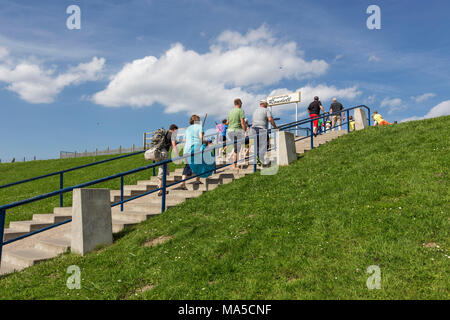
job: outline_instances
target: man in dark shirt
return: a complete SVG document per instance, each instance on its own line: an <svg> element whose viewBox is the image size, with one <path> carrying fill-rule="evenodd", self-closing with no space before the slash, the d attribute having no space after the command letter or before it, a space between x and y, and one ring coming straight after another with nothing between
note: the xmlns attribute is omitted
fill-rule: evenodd
<svg viewBox="0 0 450 320"><path fill-rule="evenodd" d="M320 110L322 110L325 114L325 111L320 101L318 96L314 97L314 101L309 105L308 110L309 114L311 119L315 119L313 122L313 132L314 136L317 136L318 124L319 121L318 118L320 114Z"/></svg>
<svg viewBox="0 0 450 320"><path fill-rule="evenodd" d="M340 112L344 109L341 103L337 101L337 98L333 98L333 102L330 107L330 111L332 124L332 131L335 131L336 122L339 126L339 132L341 129L341 116L342 112ZM344 122L346 121L345 114L344 115L344 119L343 117Z"/></svg>

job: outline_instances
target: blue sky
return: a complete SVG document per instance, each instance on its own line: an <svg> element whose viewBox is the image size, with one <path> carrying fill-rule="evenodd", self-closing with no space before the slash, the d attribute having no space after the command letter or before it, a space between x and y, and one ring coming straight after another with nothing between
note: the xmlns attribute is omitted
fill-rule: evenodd
<svg viewBox="0 0 450 320"><path fill-rule="evenodd" d="M319 95L327 110L334 95L346 106L365 104L378 111L389 121L438 116L450 113L450 38L446 35L450 27L450 3L446 1L327 1L237 1L179 0L175 1L63 0L20 1L0 0L0 106L3 115L0 130L0 158L3 162L36 155L38 159L57 158L60 151L80 151L141 144L142 132L175 123L186 127L190 113L208 114L208 128L225 116L235 96L243 98L245 111L249 118L259 99L268 95L301 89L303 100L300 105L302 113L313 95ZM377 4L381 10L381 30L369 30L366 26L367 6ZM81 8L81 30L68 30L66 7L75 4ZM293 105L272 109L283 123L294 119Z"/></svg>

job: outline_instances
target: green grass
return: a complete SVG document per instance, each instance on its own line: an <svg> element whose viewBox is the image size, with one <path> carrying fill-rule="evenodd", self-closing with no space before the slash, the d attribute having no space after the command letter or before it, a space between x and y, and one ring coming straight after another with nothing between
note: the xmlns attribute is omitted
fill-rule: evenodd
<svg viewBox="0 0 450 320"><path fill-rule="evenodd" d="M6 184L62 170L71 168L106 159L119 156L118 154L111 156L101 156L85 157L69 159L45 160L22 162L0 164L0 185ZM151 162L145 160L143 154L136 155L70 172L64 174L64 186L66 187L90 181L111 175L151 164ZM0 205L2 205L29 198L50 192L55 191L59 189L59 175L5 188L0 190ZM7 210L6 219L6 224L8 227L10 221L14 221L31 220L33 213L49 213L53 212L53 208L59 206L59 196L56 196L26 205ZM125 184L136 184L137 180L148 180L152 175L152 169L125 176L124 180ZM101 188L120 189L120 178L116 179L92 186L92 188ZM72 198L72 192L64 194L64 206L71 206ZM169 168L173 169L174 165L170 163Z"/></svg>
<svg viewBox="0 0 450 320"><path fill-rule="evenodd" d="M101 249L82 258L70 253L0 279L0 299L449 299L449 242L450 218L449 214L450 116L375 128L349 134L307 153L296 162L272 176L251 175L216 189L119 234L114 245ZM366 270L371 264L381 267L381 290L368 290ZM69 265L78 265L81 269L81 290L69 290L66 286ZM161 236L170 236L171 240L153 247L143 245L148 241ZM428 248L423 245L432 242L440 246Z"/></svg>

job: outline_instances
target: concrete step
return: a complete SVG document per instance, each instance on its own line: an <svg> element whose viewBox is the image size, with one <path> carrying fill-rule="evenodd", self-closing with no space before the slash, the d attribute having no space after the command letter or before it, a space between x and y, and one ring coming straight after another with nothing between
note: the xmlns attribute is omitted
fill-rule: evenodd
<svg viewBox="0 0 450 320"><path fill-rule="evenodd" d="M49 214L34 214L32 220L36 222L43 223L54 224L62 222L71 218L71 215L50 214Z"/></svg>
<svg viewBox="0 0 450 320"><path fill-rule="evenodd" d="M69 251L71 244L71 240L66 237L63 237L59 238L52 238L44 239L40 240L36 243L35 248L41 251L49 252L49 253L57 255L61 254L65 252Z"/></svg>
<svg viewBox="0 0 450 320"><path fill-rule="evenodd" d="M121 191L119 190L110 190L111 199L112 199L116 196L120 196ZM131 192L129 191L125 191L124 189L124 196L131 196Z"/></svg>
<svg viewBox="0 0 450 320"><path fill-rule="evenodd" d="M171 175L167 176L166 181L170 181L173 182L177 181L182 180L182 176L181 174L179 175ZM158 178L153 176L149 181L150 181L154 184L156 184L160 181L159 180Z"/></svg>
<svg viewBox="0 0 450 320"><path fill-rule="evenodd" d="M128 202L128 204L161 204L162 198L157 196L149 195L151 196L145 196ZM177 205L185 201L190 198L194 198L194 196L190 197L183 197L175 196L171 195L170 190L169 192L166 196L166 204Z"/></svg>
<svg viewBox="0 0 450 320"><path fill-rule="evenodd" d="M7 241L24 235L30 232L25 231L20 231L15 229L9 228L5 229L4 228L4 232L3 241Z"/></svg>
<svg viewBox="0 0 450 320"><path fill-rule="evenodd" d="M126 203L124 206L124 210L128 211L147 212L152 213L158 210L157 212L161 212L161 203L134 203L134 205L131 201L130 203ZM174 207L178 204L169 203L166 203L166 209L168 209L172 207Z"/></svg>
<svg viewBox="0 0 450 320"><path fill-rule="evenodd" d="M131 195L133 191L141 191L145 192L153 190L157 188L157 185L153 183L152 185L145 185L141 184L135 185L125 185L124 187L124 191L132 192L130 193Z"/></svg>
<svg viewBox="0 0 450 320"><path fill-rule="evenodd" d="M131 226L136 224L138 223L134 220L124 218L124 219L117 220L119 219L113 219L112 222L112 232L115 233L122 231L125 227Z"/></svg>
<svg viewBox="0 0 450 320"><path fill-rule="evenodd" d="M142 212L136 211L122 211L124 212L117 211L113 211L112 214L112 218L115 220L121 221L126 220L131 220L137 223L141 222L158 215L160 214L160 207L157 211L157 213Z"/></svg>
<svg viewBox="0 0 450 320"><path fill-rule="evenodd" d="M52 223L44 223L33 221L14 221L10 222L10 228L18 231L29 232L35 231L52 225Z"/></svg>
<svg viewBox="0 0 450 320"><path fill-rule="evenodd" d="M57 215L61 215L72 216L72 207L55 207L53 211L53 213Z"/></svg>
<svg viewBox="0 0 450 320"><path fill-rule="evenodd" d="M209 191L214 189L219 186L217 185L219 184L210 184L206 183L198 184L193 184L192 182L188 182L187 181L186 186L189 191Z"/></svg>
<svg viewBox="0 0 450 320"><path fill-rule="evenodd" d="M166 196L166 200L174 198L192 198L197 197L204 193L206 191L204 190L178 190L179 185L167 189L168 193ZM131 201L130 202L146 201L149 199L157 199L161 200L161 197L157 196L157 193L153 193ZM117 202L120 201L120 196L116 196L114 200ZM124 199L128 199L131 197L124 197Z"/></svg>
<svg viewBox="0 0 450 320"><path fill-rule="evenodd" d="M154 188L157 188L158 182L153 180L139 180L138 182L137 180L137 185L151 185L156 187Z"/></svg>
<svg viewBox="0 0 450 320"><path fill-rule="evenodd" d="M21 249L5 251L3 254L3 260L8 264L16 266L19 268L25 268L46 260L52 258L56 256L56 254L34 248L28 249Z"/></svg>

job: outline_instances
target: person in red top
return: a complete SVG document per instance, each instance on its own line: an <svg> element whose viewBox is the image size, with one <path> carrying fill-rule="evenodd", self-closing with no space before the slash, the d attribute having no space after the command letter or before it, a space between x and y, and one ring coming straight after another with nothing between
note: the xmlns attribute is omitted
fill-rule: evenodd
<svg viewBox="0 0 450 320"><path fill-rule="evenodd" d="M317 136L318 124L318 118L320 114L320 110L322 110L325 114L325 111L319 99L319 97L315 96L314 99L314 101L309 105L308 110L309 114L311 119L315 119L313 122L313 132L314 136Z"/></svg>

